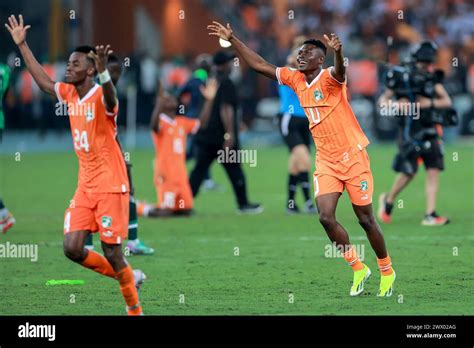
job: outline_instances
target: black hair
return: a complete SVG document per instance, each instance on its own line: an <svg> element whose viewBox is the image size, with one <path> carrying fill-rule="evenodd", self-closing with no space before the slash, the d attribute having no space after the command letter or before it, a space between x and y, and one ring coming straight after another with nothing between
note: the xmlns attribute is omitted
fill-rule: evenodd
<svg viewBox="0 0 474 348"><path fill-rule="evenodd" d="M303 42L303 45L306 44L308 44L313 45L322 50L326 56L327 51L327 47L326 46L322 41L315 39L309 39Z"/></svg>
<svg viewBox="0 0 474 348"><path fill-rule="evenodd" d="M114 54L109 54L108 59L108 63L115 63L121 65L121 64L120 60L118 56Z"/></svg>
<svg viewBox="0 0 474 348"><path fill-rule="evenodd" d="M87 55L92 51L95 53L96 53L96 51L94 47L86 45L82 45L84 46L79 46L74 49L73 52L77 52L86 54L88 62L89 61L95 68L95 63L93 59L88 57Z"/></svg>
<svg viewBox="0 0 474 348"><path fill-rule="evenodd" d="M91 51L94 51L92 52L96 53L96 51L94 47L86 45L81 45L83 46L79 46L74 49L73 52L78 52L87 54Z"/></svg>

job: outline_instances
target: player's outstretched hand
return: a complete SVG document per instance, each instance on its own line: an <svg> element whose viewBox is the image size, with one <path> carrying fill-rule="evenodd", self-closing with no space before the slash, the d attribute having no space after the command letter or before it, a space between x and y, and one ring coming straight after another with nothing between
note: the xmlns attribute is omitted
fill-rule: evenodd
<svg viewBox="0 0 474 348"><path fill-rule="evenodd" d="M28 25L24 26L23 16L20 13L19 18L19 23L14 15L12 15L8 18L9 24L5 24L5 26L10 33L16 45L20 45L21 44L25 41L27 30L32 26Z"/></svg>
<svg viewBox="0 0 474 348"><path fill-rule="evenodd" d="M228 22L226 27L220 23L216 21L212 21L213 24L211 24L206 27L210 30L209 35L217 36L222 39L229 41L232 37L233 35L233 31L229 23Z"/></svg>
<svg viewBox="0 0 474 348"><path fill-rule="evenodd" d="M201 93L206 100L212 100L214 99L218 89L219 85L218 81L214 78L209 78L211 79L208 79L205 86L200 86L200 89Z"/></svg>
<svg viewBox="0 0 474 348"><path fill-rule="evenodd" d="M342 44L339 38L335 33L331 33L331 38L329 38L325 33L324 36L325 41L326 39L327 44L330 48L334 49L334 51L338 52L341 50L342 46Z"/></svg>
<svg viewBox="0 0 474 348"><path fill-rule="evenodd" d="M89 52L88 56L94 60L97 71L100 73L104 72L106 70L106 66L108 61L108 56L114 52L110 49L110 45L106 45L105 48L103 45L99 45L95 47L96 51L95 54L93 51Z"/></svg>

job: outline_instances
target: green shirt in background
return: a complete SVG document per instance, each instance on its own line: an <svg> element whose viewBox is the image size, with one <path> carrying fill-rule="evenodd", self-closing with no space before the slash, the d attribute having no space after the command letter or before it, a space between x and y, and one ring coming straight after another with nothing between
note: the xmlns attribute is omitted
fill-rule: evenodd
<svg viewBox="0 0 474 348"><path fill-rule="evenodd" d="M3 109L3 101L5 94L8 89L8 88L10 81L10 69L7 65L0 63L0 130L5 128L5 121Z"/></svg>

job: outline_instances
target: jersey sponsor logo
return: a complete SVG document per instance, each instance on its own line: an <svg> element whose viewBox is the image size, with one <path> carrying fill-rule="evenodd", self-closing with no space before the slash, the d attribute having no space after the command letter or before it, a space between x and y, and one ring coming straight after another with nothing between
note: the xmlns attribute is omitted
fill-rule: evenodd
<svg viewBox="0 0 474 348"><path fill-rule="evenodd" d="M323 94L321 90L322 89L316 89L313 93L314 97L316 101L319 101L323 99Z"/></svg>
<svg viewBox="0 0 474 348"><path fill-rule="evenodd" d="M106 231L102 233L103 236L107 238L108 238L112 237L113 233L112 231Z"/></svg>
<svg viewBox="0 0 474 348"><path fill-rule="evenodd" d="M362 180L364 181L361 181L361 191L364 191L368 190L368 182L366 180Z"/></svg>
<svg viewBox="0 0 474 348"><path fill-rule="evenodd" d="M112 223L112 218L109 216L102 216L101 221L102 221L102 225L104 228L111 227Z"/></svg>

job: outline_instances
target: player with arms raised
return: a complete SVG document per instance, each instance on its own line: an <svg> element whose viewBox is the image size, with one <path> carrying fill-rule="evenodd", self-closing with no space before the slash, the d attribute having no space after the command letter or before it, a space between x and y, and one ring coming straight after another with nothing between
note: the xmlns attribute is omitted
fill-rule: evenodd
<svg viewBox="0 0 474 348"><path fill-rule="evenodd" d="M126 247L131 254L136 255L151 255L154 253L154 249L146 245L143 241L138 239L138 228L137 207L134 195L134 188L131 171L132 165L126 158L124 153L124 158L126 165L128 179L130 192L129 193L129 209L128 232L128 240ZM111 77L112 82L116 87L122 73L122 65L118 57L113 54L108 55L107 68ZM86 241L85 247L90 250L94 249L92 234L90 234ZM123 150L117 134L116 140L123 152Z"/></svg>
<svg viewBox="0 0 474 348"><path fill-rule="evenodd" d="M64 229L64 253L70 259L94 271L118 280L121 292L127 305L128 315L141 315L142 310L138 297L137 289L143 276L141 271L133 271L122 253L122 242L127 236L127 228L129 209L129 189L125 163L119 146L116 140L116 117L118 110L116 92L106 67L108 54L112 52L109 46L97 46L95 50L91 47L83 46L74 50L69 58L65 75L67 83L53 82L37 61L26 43L26 33L30 26L24 26L22 14L18 21L13 15L8 18L9 24L5 25L19 49L29 71L42 91L57 97L60 102L67 105L75 151L79 161L78 185L73 199L65 214ZM88 251L84 246L87 236L94 231L99 231L105 257L93 251ZM101 87L93 81L98 72Z"/></svg>
<svg viewBox="0 0 474 348"><path fill-rule="evenodd" d="M297 59L297 70L285 67L279 68L267 62L238 39L234 34L230 25L224 26L216 21L208 27L210 34L230 42L236 50L252 69L264 75L292 88L295 92L309 120L309 126L317 149L316 168L314 175L315 194L321 222L330 239L342 252L345 259L354 271L353 284L350 290L350 296L357 296L363 292L364 284L371 274L370 269L360 261L346 231L336 220L335 214L338 201L344 189L348 192L355 213L360 224L366 232L371 245L376 254L381 276L380 286L377 296L392 296L395 276L380 228L375 219L372 209L373 182L368 155L365 149L369 142L359 125L347 99L347 89L341 42L335 34L331 34L331 38L324 34L327 45L335 51L335 66L327 69L322 69L327 49L323 42L314 39L306 40L298 50Z"/></svg>

